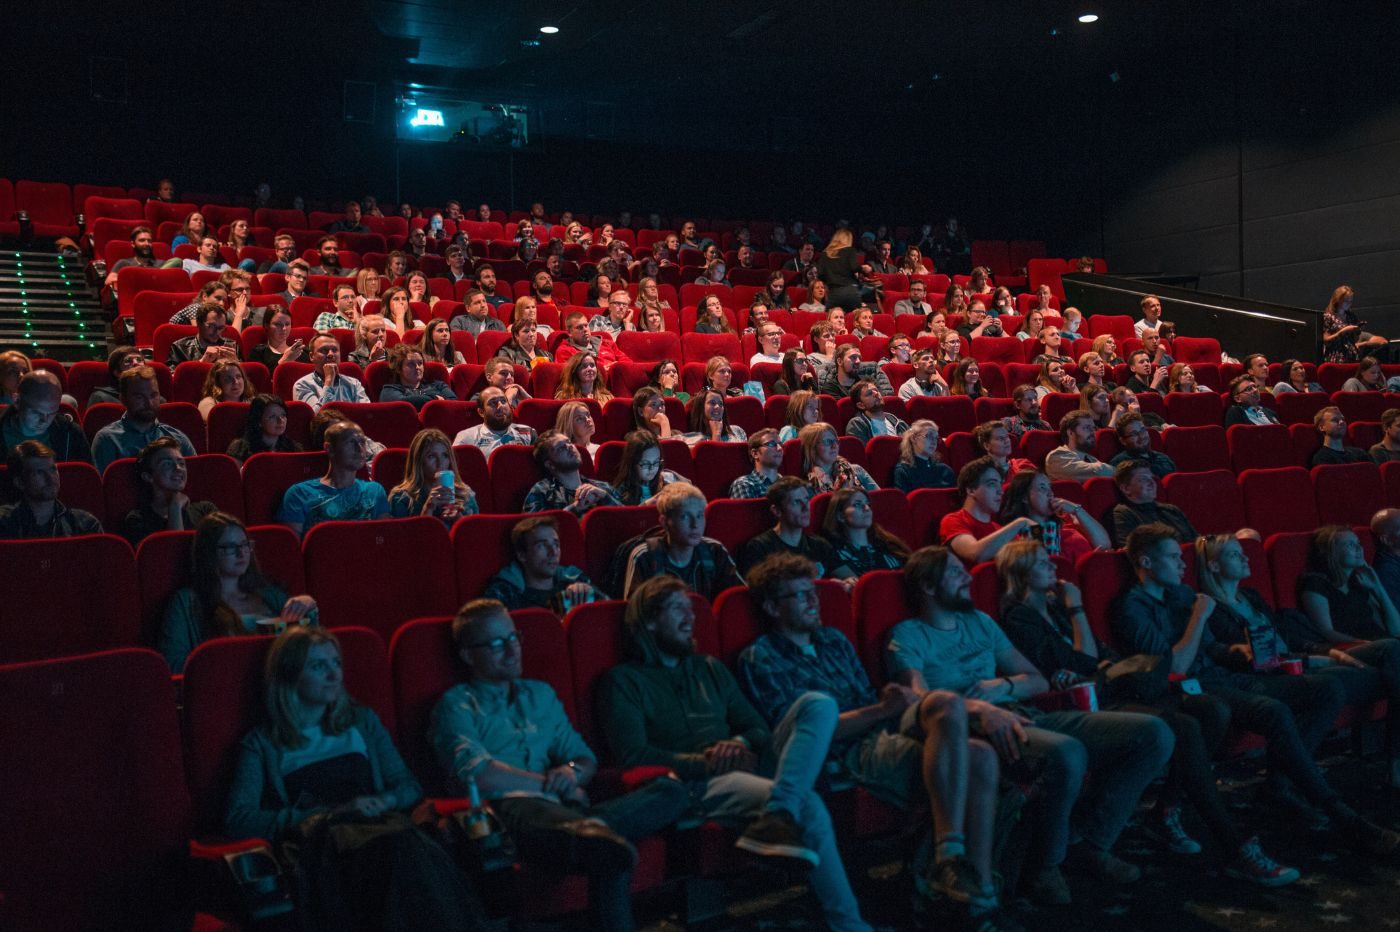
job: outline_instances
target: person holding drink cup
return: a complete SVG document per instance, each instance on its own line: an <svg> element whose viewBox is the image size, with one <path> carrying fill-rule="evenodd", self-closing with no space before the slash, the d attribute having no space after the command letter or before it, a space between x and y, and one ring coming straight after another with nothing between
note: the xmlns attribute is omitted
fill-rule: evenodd
<svg viewBox="0 0 1400 932"><path fill-rule="evenodd" d="M450 439L438 429L424 429L417 433L410 445L404 479L390 492L389 505L391 517L429 516L441 518L449 526L462 516L476 514L479 510L474 491L456 477Z"/></svg>

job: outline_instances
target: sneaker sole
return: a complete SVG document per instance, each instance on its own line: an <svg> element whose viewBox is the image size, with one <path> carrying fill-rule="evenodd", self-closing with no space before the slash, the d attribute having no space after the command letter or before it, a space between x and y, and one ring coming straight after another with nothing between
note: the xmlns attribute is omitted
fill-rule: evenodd
<svg viewBox="0 0 1400 932"><path fill-rule="evenodd" d="M1279 887L1289 885L1300 879L1301 875L1296 869L1289 869L1292 873L1283 873L1279 875L1270 877L1262 877L1234 868L1226 867L1225 872L1229 877L1245 880L1266 887Z"/></svg>
<svg viewBox="0 0 1400 932"><path fill-rule="evenodd" d="M819 866L819 857L814 851L800 846L779 844L759 841L741 836L735 843L735 847L752 854L767 857L779 857L802 863L811 867Z"/></svg>

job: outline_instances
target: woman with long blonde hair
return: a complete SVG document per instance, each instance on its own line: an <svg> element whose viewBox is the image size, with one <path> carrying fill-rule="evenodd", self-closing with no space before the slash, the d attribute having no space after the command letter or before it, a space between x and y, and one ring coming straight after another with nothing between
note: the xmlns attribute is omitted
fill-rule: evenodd
<svg viewBox="0 0 1400 932"><path fill-rule="evenodd" d="M403 480L392 489L389 496L390 514L395 517L428 516L441 518L449 526L462 516L479 513L475 492L457 476L451 441L443 431L429 428L419 431L412 440L408 452Z"/></svg>
<svg viewBox="0 0 1400 932"><path fill-rule="evenodd" d="M859 277L863 267L853 244L853 236L850 229L843 227L836 230L822 253L818 256L816 265L818 278L827 286L829 292L827 306L839 306L847 310L854 309L861 301Z"/></svg>

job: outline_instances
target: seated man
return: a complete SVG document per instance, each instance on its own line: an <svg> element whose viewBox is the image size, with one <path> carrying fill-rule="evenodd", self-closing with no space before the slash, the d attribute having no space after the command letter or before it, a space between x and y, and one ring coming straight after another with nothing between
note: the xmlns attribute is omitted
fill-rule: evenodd
<svg viewBox="0 0 1400 932"><path fill-rule="evenodd" d="M1042 416L1039 396L1034 386L1027 384L1020 384L1013 389L1010 395L1016 414L1001 419L1001 423L1007 428L1009 440L1019 441L1022 435L1031 430L1042 430L1047 431L1055 429Z"/></svg>
<svg viewBox="0 0 1400 932"><path fill-rule="evenodd" d="M959 510L944 515L940 522L938 539L969 566L994 559L998 551L1007 543L1030 532L1038 524L1028 516L1017 517L1004 526L998 522L1004 490L1002 474L991 457L984 456L971 461L959 471L957 489L964 502Z"/></svg>
<svg viewBox="0 0 1400 932"><path fill-rule="evenodd" d="M1052 450L1046 457L1045 472L1052 480L1069 479L1083 483L1090 478L1114 475L1114 467L1097 459L1093 454L1096 430L1091 413L1081 410L1067 412L1061 419L1059 429L1062 445Z"/></svg>
<svg viewBox="0 0 1400 932"><path fill-rule="evenodd" d="M909 292L908 297L895 302L893 309L893 313L896 317L908 314L916 314L922 317L927 317L933 310L926 300L927 296L927 285L923 280L915 279L909 283Z"/></svg>
<svg viewBox="0 0 1400 932"><path fill-rule="evenodd" d="M348 420L341 420L330 425L324 432L324 448L328 455L328 469L324 476L298 483L287 489L276 518L299 535L303 535L317 523L330 520L342 521L365 520L388 517L390 512L384 487L378 482L358 479L357 474L367 464L369 440L358 425Z"/></svg>
<svg viewBox="0 0 1400 932"><path fill-rule="evenodd" d="M634 328L633 320L635 316L630 294L623 288L616 288L608 294L608 303L605 311L595 315L587 321L590 332L605 333L614 338L626 330Z"/></svg>
<svg viewBox="0 0 1400 932"><path fill-rule="evenodd" d="M350 200L345 202L343 217L332 222L325 227L326 231L331 234L344 233L370 233L370 229L362 221L362 206L358 201Z"/></svg>
<svg viewBox="0 0 1400 932"><path fill-rule="evenodd" d="M515 363L509 358L498 355L488 359L484 365L484 376L486 385L500 390L504 393L512 411L518 410L522 401L532 397L524 385L515 380ZM478 400L479 394L470 400Z"/></svg>
<svg viewBox="0 0 1400 932"><path fill-rule="evenodd" d="M117 260L108 271L103 282L104 287L112 288L114 296L119 271L126 267L154 268L160 264L154 256L154 235L150 226L138 225L131 230L130 241L132 248L132 256Z"/></svg>
<svg viewBox="0 0 1400 932"><path fill-rule="evenodd" d="M1230 381L1229 392L1232 403L1225 413L1224 425L1227 429L1235 424L1256 425L1268 425L1281 423L1274 411L1262 404L1259 387L1255 380L1247 375L1240 375Z"/></svg>
<svg viewBox="0 0 1400 932"><path fill-rule="evenodd" d="M475 288L466 292L463 298L465 307L464 311L453 316L450 322L450 329L470 333L474 338L487 331L504 332L507 328L503 322L491 314L492 306L483 291Z"/></svg>
<svg viewBox="0 0 1400 932"><path fill-rule="evenodd" d="M1395 461L1400 461L1400 408L1388 408L1382 414L1380 421L1382 433L1380 441L1370 447L1368 453L1370 459L1378 464Z"/></svg>
<svg viewBox="0 0 1400 932"><path fill-rule="evenodd" d="M558 346L555 353L555 362L563 364L579 352L591 350L596 358L599 369L605 375L616 362L631 362L630 358L618 348L612 339L601 334L589 334L587 315L580 311L572 311L565 316L563 326L568 336Z"/></svg>
<svg viewBox="0 0 1400 932"><path fill-rule="evenodd" d="M310 361L314 367L312 371L298 379L293 386L293 396L295 400L307 403L315 412L328 402L337 401L356 403L369 403L370 399L360 381L340 372L340 345L337 337L322 333L313 338L309 350Z"/></svg>
<svg viewBox="0 0 1400 932"><path fill-rule="evenodd" d="M860 379L851 389L849 395L858 413L846 424L846 434L855 437L864 445L872 436L899 436L908 430L908 424L896 416L886 412L883 407L883 398L875 383L867 379Z"/></svg>
<svg viewBox="0 0 1400 932"><path fill-rule="evenodd" d="M1129 354L1128 361L1129 376L1125 384L1132 391L1139 394L1151 391L1166 395L1168 386L1169 366L1154 364L1151 353L1144 349L1138 349Z"/></svg>
<svg viewBox="0 0 1400 932"><path fill-rule="evenodd" d="M179 265L187 274L192 275L200 271L223 272L229 268L228 264L223 261L220 251L220 245L216 236L212 234L205 234L196 244L197 258L180 260Z"/></svg>
<svg viewBox="0 0 1400 932"><path fill-rule="evenodd" d="M513 423L513 410L505 392L499 388L488 387L476 396L478 407L483 423L464 429L457 434L453 441L454 446L476 446L488 457L494 449L505 444L533 445L536 440L536 433L533 427Z"/></svg>
<svg viewBox="0 0 1400 932"><path fill-rule="evenodd" d="M58 461L92 461L92 454L84 432L69 414L60 414L62 386L54 372L35 369L20 378L17 400L0 414L0 445L6 455L23 441L40 441Z"/></svg>
<svg viewBox="0 0 1400 932"><path fill-rule="evenodd" d="M484 294L489 305L493 308L506 304L511 303L511 299L498 293L498 281L494 268L488 264L478 264L476 268L476 283L478 287Z"/></svg>
<svg viewBox="0 0 1400 932"><path fill-rule="evenodd" d="M469 262L469 257L466 250L461 245L453 245L448 248L444 254L447 265L447 273L444 277L455 286L459 281L472 281L472 272Z"/></svg>
<svg viewBox="0 0 1400 932"><path fill-rule="evenodd" d="M1170 368L1176 361L1166 350L1166 345L1159 331L1152 329L1144 331L1141 337L1142 343L1141 349L1149 354L1154 369L1162 367ZM1267 360L1265 368L1267 374ZM1163 391L1164 387L1157 390Z"/></svg>
<svg viewBox="0 0 1400 932"><path fill-rule="evenodd" d="M763 428L750 435L747 440L749 454L753 467L751 471L735 479L729 486L728 497L738 499L754 499L764 497L769 489L780 477L779 471L783 458L782 444L778 437L778 432L771 428Z"/></svg>
<svg viewBox="0 0 1400 932"><path fill-rule="evenodd" d="M1331 728L1344 702L1344 688L1336 678L1323 675L1275 676L1230 671L1247 665L1249 654L1217 642L1208 624L1216 601L1182 584L1185 564L1172 528L1153 524L1137 528L1127 539L1127 555L1138 582L1115 600L1111 621L1115 635L1128 651L1168 658L1171 673L1191 678L1203 693L1227 702L1234 725L1263 736L1268 744L1269 774L1261 794L1268 804L1320 828L1330 820L1358 849L1371 854L1389 854L1400 848L1400 835L1367 821L1342 800L1313 759L1313 753Z"/></svg>
<svg viewBox="0 0 1400 932"><path fill-rule="evenodd" d="M313 328L322 333L326 333L333 329L355 329L360 317L360 309L354 287L348 284L340 284L332 289L331 296L334 306L333 310L321 312L313 323Z"/></svg>
<svg viewBox="0 0 1400 932"><path fill-rule="evenodd" d="M667 775L605 803L594 804L586 788L597 770L597 758L571 724L557 695L547 683L522 677L522 642L505 605L486 597L466 603L452 623L453 652L470 673L466 682L450 688L433 707L428 736L451 792L462 797L477 791L488 801L515 842L520 859L560 872L579 872L588 874L590 927L628 932L634 928L630 899L630 877L638 855L633 843L675 822L690 802L684 784Z"/></svg>
<svg viewBox="0 0 1400 932"><path fill-rule="evenodd" d="M1148 330L1158 331L1162 323L1162 306L1159 298L1154 295L1146 295L1140 301L1140 306L1143 316L1141 320L1134 322L1134 334L1138 339L1142 339L1144 332Z"/></svg>
<svg viewBox="0 0 1400 932"><path fill-rule="evenodd" d="M888 682L876 695L851 642L838 630L823 626L813 564L794 554L774 554L749 572L750 594L767 631L742 652L737 664L739 682L762 715L774 728L804 693L815 692L833 697L840 713L827 761L881 798L908 811L929 802L936 848L926 879L931 890L979 915L997 908L992 869L993 828L997 804L998 768L996 753L983 739L970 740L968 715L962 696L946 691L929 691L920 699L909 687Z"/></svg>
<svg viewBox="0 0 1400 932"><path fill-rule="evenodd" d="M304 260L298 258L288 263L285 275L286 290L280 294L281 299L289 308L297 296L315 297L315 293L309 289L310 265Z"/></svg>
<svg viewBox="0 0 1400 932"><path fill-rule="evenodd" d="M1131 533L1140 526L1154 523L1170 528L1178 542L1184 544L1194 541L1198 533L1184 512L1177 506L1157 502L1158 485L1156 475L1146 460L1129 459L1119 462L1115 469L1114 478L1121 501L1110 510L1111 525L1114 547L1123 547Z"/></svg>
<svg viewBox="0 0 1400 932"><path fill-rule="evenodd" d="M636 545L627 557L623 597L628 597L646 580L663 575L677 577L691 589L711 602L725 589L743 585L730 555L720 542L704 536L706 499L699 489L684 481L667 483L654 498L662 531L659 536L651 537Z"/></svg>
<svg viewBox="0 0 1400 932"><path fill-rule="evenodd" d="M736 846L759 856L779 858L793 866L810 866L810 888L822 906L829 929L868 932L841 862L829 813L813 788L839 717L833 699L818 693L803 693L772 732L744 697L731 673L719 659L698 653L693 640L695 613L683 581L664 575L645 582L630 596L624 622L627 661L608 670L600 680L599 697L602 727L615 758L626 767L660 765L669 768L691 787L703 817L747 825Z"/></svg>
<svg viewBox="0 0 1400 932"><path fill-rule="evenodd" d="M172 341L166 363L172 370L182 362L197 360L212 363L226 358L238 360L238 345L235 340L223 338L223 334L228 325L227 311L222 305L210 302L200 305L195 315L196 334Z"/></svg>
<svg viewBox="0 0 1400 932"><path fill-rule="evenodd" d="M806 532L811 520L811 490L807 483L795 477L786 476L777 480L768 490L765 497L770 513L777 524L741 545L738 564L745 573L774 553L787 552L795 553L812 561L822 577L840 580L850 590L856 581L854 571L841 561L832 545L823 538Z"/></svg>
<svg viewBox="0 0 1400 932"><path fill-rule="evenodd" d="M296 258L296 240L289 235L281 234L274 237L273 248L276 254L276 258L260 264L257 269L258 274L276 273L287 274L290 265Z"/></svg>
<svg viewBox="0 0 1400 932"><path fill-rule="evenodd" d="M1152 435L1141 415L1135 411L1125 415L1118 421L1115 430L1123 450L1110 459L1109 464L1115 467L1129 460L1137 460L1147 463L1154 476L1160 479L1175 471L1177 467L1172 459L1165 454L1152 449Z"/></svg>
<svg viewBox="0 0 1400 932"><path fill-rule="evenodd" d="M22 440L7 451L7 469L10 482L19 500L0 507L0 540L64 537L103 533L103 528L96 517L83 510L65 507L59 500L60 480L54 451L38 440Z"/></svg>
<svg viewBox="0 0 1400 932"><path fill-rule="evenodd" d="M484 592L486 598L499 600L510 610L532 607L545 608L562 616L575 606L607 597L591 585L591 580L578 567L561 565L561 548L557 519L547 514L520 519L511 530L510 539L514 560L491 577Z"/></svg>
<svg viewBox="0 0 1400 932"><path fill-rule="evenodd" d="M1313 454L1310 460L1310 466L1335 465L1372 461L1366 451L1346 444L1347 426L1345 416L1337 406L1328 406L1319 410L1314 416L1314 424L1322 438L1322 444Z"/></svg>
<svg viewBox="0 0 1400 932"><path fill-rule="evenodd" d="M523 509L526 513L558 509L567 511L579 517L596 505L622 505L621 501L608 483L596 479L586 480L581 474L582 455L576 445L561 432L552 430L540 435L534 445L533 456L544 477L535 483L527 493Z"/></svg>
<svg viewBox="0 0 1400 932"><path fill-rule="evenodd" d="M931 690L946 690L963 695L971 734L987 739L997 751L1002 764L1017 781L1033 775L1041 795L1031 815L1036 837L1026 866L1026 893L1042 904L1070 903L1070 892L1059 867L1066 859L1098 881L1124 885L1139 879L1140 870L1110 853L1146 786L1161 772L1175 745L1171 731L1158 717L1122 712L1043 711L1021 702L1048 691L1046 679L1014 647L992 619L975 608L970 597L971 576L949 548L927 546L913 554L904 569L907 597L914 616L893 627L885 654L891 679L913 688L921 697ZM1075 830L1081 840L1070 849L1070 818L1079 797L1083 797Z"/></svg>
<svg viewBox="0 0 1400 932"><path fill-rule="evenodd" d="M895 394L887 375L874 364L864 365L859 344L845 343L835 349L832 366L821 373L820 392L836 396L849 395L857 382L864 379L872 382L882 397Z"/></svg>
<svg viewBox="0 0 1400 932"><path fill-rule="evenodd" d="M914 368L913 375L898 387L898 396L906 402L915 397L928 396L943 396L949 394L949 387L939 370L937 354L931 347L913 351L912 360Z"/></svg>
<svg viewBox="0 0 1400 932"><path fill-rule="evenodd" d="M147 365L123 371L119 384L122 402L126 410L120 419L100 429L92 439L93 464L102 473L110 463L120 458L135 458L152 441L160 437L171 437L176 441L183 456L195 456L196 452L189 438L180 430L159 421L157 415L162 399L155 370Z"/></svg>
<svg viewBox="0 0 1400 932"><path fill-rule="evenodd" d="M310 268L309 274L332 277L344 277L354 275L356 270L352 268L346 268L340 263L338 238L333 235L321 236L318 242L319 264Z"/></svg>

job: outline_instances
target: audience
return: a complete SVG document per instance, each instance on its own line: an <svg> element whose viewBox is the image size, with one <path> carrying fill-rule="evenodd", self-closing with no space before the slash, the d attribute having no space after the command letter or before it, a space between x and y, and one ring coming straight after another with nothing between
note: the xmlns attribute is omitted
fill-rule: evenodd
<svg viewBox="0 0 1400 932"><path fill-rule="evenodd" d="M1232 379L1229 385L1229 396L1232 403L1225 413L1224 425L1227 429L1235 424L1250 425L1268 425L1281 423L1272 409L1262 404L1258 385L1250 376L1242 375Z"/></svg>
<svg viewBox="0 0 1400 932"><path fill-rule="evenodd" d="M342 521L365 520L389 517L389 507L386 493L382 485L373 481L360 479L356 476L370 461L370 441L359 426L352 421L341 419L324 428L323 447L328 457L327 472L321 477L297 483L286 490L276 518L299 535L303 535L318 523L329 520Z"/></svg>
<svg viewBox="0 0 1400 932"><path fill-rule="evenodd" d="M1018 442L1027 431L1034 430L1050 431L1055 429L1041 416L1040 396L1036 388L1028 384L1021 384L1012 389L1011 400L1015 410L1015 415L1002 418L1002 422L1008 432L1009 439Z"/></svg>
<svg viewBox="0 0 1400 932"><path fill-rule="evenodd" d="M527 493L523 510L528 513L559 509L566 510L578 517L596 505L619 505L620 501L610 485L600 480L583 478L580 471L582 459L579 449L566 435L554 429L540 435L534 445L533 459L544 477L535 483Z"/></svg>
<svg viewBox="0 0 1400 932"><path fill-rule="evenodd" d="M537 434L532 426L514 423L514 411L505 390L489 385L477 395L478 413L483 423L464 429L457 434L453 441L454 445L476 446L487 456L499 446L512 444L534 446Z"/></svg>
<svg viewBox="0 0 1400 932"><path fill-rule="evenodd" d="M846 434L854 437L864 445L872 436L900 436L910 428L908 424L896 416L885 411L880 391L873 381L861 379L852 386L848 395L858 413L846 424Z"/></svg>
<svg viewBox="0 0 1400 932"><path fill-rule="evenodd" d="M807 478L814 494L846 488L858 487L873 492L878 486L863 465L852 463L840 454L840 443L836 431L830 424L819 421L814 423L808 423L799 430L797 436L802 453L801 474Z"/></svg>
<svg viewBox="0 0 1400 932"><path fill-rule="evenodd" d="M131 346L118 346L108 355L107 368L109 379L107 384L94 387L86 402L86 408L101 403L122 403L119 387L121 374L129 369L136 368L146 365L146 360L138 348Z"/></svg>
<svg viewBox="0 0 1400 932"><path fill-rule="evenodd" d="M783 552L796 553L812 561L821 577L839 580L848 590L855 584L855 572L841 561L832 545L822 537L808 533L811 517L811 490L796 477L786 476L777 480L767 491L765 498L770 515L776 520L776 525L751 539L740 547L738 565L746 573L771 554Z"/></svg>
<svg viewBox="0 0 1400 932"><path fill-rule="evenodd" d="M844 488L833 493L828 503L820 534L833 546L839 563L850 568L857 577L878 569L894 569L902 566L909 554L909 548L903 541L876 523L870 495L861 489Z"/></svg>
<svg viewBox="0 0 1400 932"><path fill-rule="evenodd" d="M1400 408L1388 408L1381 415L1380 423L1382 434L1380 441L1370 447L1368 453L1370 459L1378 464L1389 462L1400 461Z"/></svg>
<svg viewBox="0 0 1400 932"><path fill-rule="evenodd" d="M1128 460L1137 460L1145 462L1151 470L1154 476L1160 479L1176 471L1177 467L1170 457L1152 448L1152 434L1140 413L1128 413L1119 419L1115 429L1119 441L1123 449L1109 460L1109 464L1115 467Z"/></svg>
<svg viewBox="0 0 1400 932"><path fill-rule="evenodd" d="M399 343L389 352L387 361L391 374L390 380L380 389L379 402L406 401L419 410L432 400L456 400L456 395L444 381L426 379L427 365L422 351L415 343Z"/></svg>
<svg viewBox="0 0 1400 932"><path fill-rule="evenodd" d="M1009 523L1024 516L1033 522L1028 530L1028 536L1042 544L1051 557L1064 557L1070 566L1076 565L1080 557L1092 551L1110 549L1110 536L1101 524L1081 504L1054 496L1052 483L1044 473L1023 471L1013 475L1005 487L999 517L1002 522Z"/></svg>
<svg viewBox="0 0 1400 932"><path fill-rule="evenodd" d="M93 456L84 432L71 415L61 412L63 395L62 386L55 374L46 370L32 370L19 379L17 398L13 404L5 406L0 417L0 444L6 456L24 441L41 442L59 462L85 461L92 462Z"/></svg>
<svg viewBox="0 0 1400 932"><path fill-rule="evenodd" d="M747 442L752 470L734 479L728 490L728 497L735 499L751 499L764 498L768 490L778 479L784 456L782 444L778 432L770 428L763 428L748 437Z"/></svg>
<svg viewBox="0 0 1400 932"><path fill-rule="evenodd" d="M1321 446L1311 455L1310 466L1336 465L1361 462L1369 462L1371 458L1366 451L1346 444L1347 430L1346 418L1337 406L1327 406L1319 410L1314 417L1314 425L1321 437Z"/></svg>
<svg viewBox="0 0 1400 932"><path fill-rule="evenodd" d="M745 442L748 436L743 429L730 423L725 396L721 390L711 388L702 390L692 397L688 407L688 431L682 438L692 446L700 441L723 442Z"/></svg>
<svg viewBox="0 0 1400 932"><path fill-rule="evenodd" d="M1016 516L1004 526L997 521L1003 501L1003 476L992 458L984 456L967 463L959 472L956 486L963 503L958 510L945 514L940 521L937 538L969 566L994 559L1000 548L1017 537L1029 535L1038 522L1027 515Z"/></svg>
<svg viewBox="0 0 1400 932"><path fill-rule="evenodd" d="M912 353L913 375L898 388L898 397L906 402L915 397L926 397L943 396L949 394L949 387L939 370L937 354L931 349L925 348Z"/></svg>
<svg viewBox="0 0 1400 932"><path fill-rule="evenodd" d="M648 430L635 430L625 435L623 451L612 485L615 492L623 505L634 506L652 504L657 494L669 484L682 481L677 474L663 467L663 455L657 435Z"/></svg>
<svg viewBox="0 0 1400 932"><path fill-rule="evenodd" d="M177 441L170 437L161 437L154 440L141 450L136 459L136 493L137 507L126 514L122 521L121 532L134 547L147 536L162 530L193 530L206 515L217 511L217 505L208 501L193 501L185 494L188 472L184 456Z"/></svg>
<svg viewBox="0 0 1400 932"><path fill-rule="evenodd" d="M1045 472L1053 480L1063 479L1084 482L1091 478L1114 475L1114 467L1097 459L1092 453L1095 443L1095 424L1092 414L1082 409L1066 413L1061 419L1059 429L1061 444L1046 455Z"/></svg>
<svg viewBox="0 0 1400 932"><path fill-rule="evenodd" d="M65 537L104 533L98 518L86 511L67 507L59 500L60 476L54 451L39 440L24 440L7 449L6 466L9 483L15 495L15 501L0 506L0 540Z"/></svg>
<svg viewBox="0 0 1400 932"><path fill-rule="evenodd" d="M243 435L230 442L226 453L243 464L253 454L267 452L301 452L301 444L287 436L288 418L287 403L277 396L269 394L257 394L251 399L244 424Z"/></svg>
<svg viewBox="0 0 1400 932"><path fill-rule="evenodd" d="M1322 386L1318 383L1310 379L1307 365L1299 360L1291 359L1286 361L1281 365L1284 379L1275 384L1272 391L1274 395L1292 392L1310 392L1319 393L1323 391Z"/></svg>
<svg viewBox="0 0 1400 932"><path fill-rule="evenodd" d="M555 398L564 400L577 399L592 399L602 406L613 397L600 376L600 370L597 357L590 351L575 353L564 365L555 394Z"/></svg>
<svg viewBox="0 0 1400 932"><path fill-rule="evenodd" d="M551 515L538 515L524 518L515 524L510 533L510 548L514 559L492 577L485 588L484 597L501 601L509 611L524 608L544 608L562 616L575 606L606 597L594 587L587 575L580 568L561 564L562 552L557 520Z"/></svg>
<svg viewBox="0 0 1400 932"><path fill-rule="evenodd" d="M221 304L207 303L200 305L195 317L197 332L193 335L175 340L171 345L166 363L172 369L180 363L195 360L212 363L225 358L237 360L238 356L237 342L222 336L228 325L227 312Z"/></svg>
<svg viewBox="0 0 1400 932"><path fill-rule="evenodd" d="M309 404L313 411L320 411L324 404L331 402L370 403L369 398L361 382L341 371L339 339L329 334L318 334L310 343L310 359L313 369L293 384L293 399Z"/></svg>
<svg viewBox="0 0 1400 932"><path fill-rule="evenodd" d="M250 399L254 393L253 386L246 376L241 363L236 358L221 358L208 369L202 388L202 396L198 404L198 410L206 422L215 405L224 402L242 402Z"/></svg>

